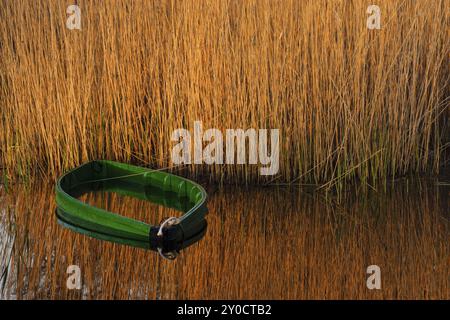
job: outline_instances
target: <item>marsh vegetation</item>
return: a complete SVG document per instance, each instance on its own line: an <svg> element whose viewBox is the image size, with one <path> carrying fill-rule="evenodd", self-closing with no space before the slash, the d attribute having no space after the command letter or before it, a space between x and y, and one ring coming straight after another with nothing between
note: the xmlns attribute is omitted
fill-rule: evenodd
<svg viewBox="0 0 450 320"><path fill-rule="evenodd" d="M273 181L280 183L312 183L329 187L343 181L358 181L369 184L413 172L437 173L442 162L443 151L449 146L445 136L448 119L449 39L447 31L449 2L442 0L429 1L379 0L382 22L380 30L367 30L367 2L362 0L340 1L310 0L188 1L77 1L81 9L82 30L66 29L66 4L57 0L36 1L18 0L13 5L7 0L0 0L0 166L5 168L8 178L28 177L36 174L55 177L63 171L88 160L102 158L160 167L170 167L171 132L177 128L190 128L197 119L207 127L222 130L229 128L277 128L281 130L280 171ZM193 165L187 166L191 177L204 173L214 182L268 182L254 165Z"/></svg>

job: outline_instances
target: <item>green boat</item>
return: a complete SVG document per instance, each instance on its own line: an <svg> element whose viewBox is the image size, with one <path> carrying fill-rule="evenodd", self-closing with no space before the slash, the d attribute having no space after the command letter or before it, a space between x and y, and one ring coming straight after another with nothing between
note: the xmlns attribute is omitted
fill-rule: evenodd
<svg viewBox="0 0 450 320"><path fill-rule="evenodd" d="M198 234L204 227L207 211L207 193L199 184L185 178L166 172L105 160L95 160L82 165L68 172L58 179L56 186L56 200L59 218L69 224L104 235L129 241L148 242L150 247L159 248L169 247L174 243L180 243ZM152 225L92 206L78 199L83 194L97 191L113 192L122 195L129 196L149 201L178 210L182 213L180 217L172 217L167 219L159 225Z"/></svg>

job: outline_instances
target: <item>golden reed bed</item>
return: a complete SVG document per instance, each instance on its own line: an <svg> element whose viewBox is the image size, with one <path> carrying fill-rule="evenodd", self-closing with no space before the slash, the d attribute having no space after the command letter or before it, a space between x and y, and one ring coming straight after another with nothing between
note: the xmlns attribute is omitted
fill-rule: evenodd
<svg viewBox="0 0 450 320"><path fill-rule="evenodd" d="M0 0L0 163L9 178L42 174L53 177L66 169L93 158L104 158L162 167L171 166L170 151L174 143L170 139L171 132L178 127L191 128L197 119L210 128L279 128L281 133L280 170L275 177L261 177L256 165L188 165L190 175L209 174L211 181L302 183L324 183L328 188L337 182L358 180L370 183L411 172L438 173L447 144L445 138L448 119L449 48L448 23L450 2L442 0L378 0L381 11L381 30L369 30L366 25L370 1L358 0L322 1L318 0L184 1L80 1L82 30L66 29L68 3L62 1Z"/></svg>

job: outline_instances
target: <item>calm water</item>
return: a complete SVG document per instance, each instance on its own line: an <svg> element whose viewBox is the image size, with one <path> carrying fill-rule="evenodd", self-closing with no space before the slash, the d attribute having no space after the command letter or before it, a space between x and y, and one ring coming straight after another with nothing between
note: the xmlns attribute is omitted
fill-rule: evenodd
<svg viewBox="0 0 450 320"><path fill-rule="evenodd" d="M152 251L96 239L77 233L58 224L56 217L53 184L37 183L28 187L18 186L8 193L0 186L0 297L4 299L23 298L126 299L216 299L252 299L256 298L297 299L356 298L362 299L401 298L450 298L449 182L422 181L397 184L389 188L386 193L373 191L366 195L352 194L338 204L333 198L295 188L229 188L219 191L208 187L209 199L208 230L201 240L182 251L175 261L166 261ZM96 193L83 196L83 200L121 214L153 223L159 223L162 218L178 214L173 210L143 201L111 194ZM382 290L368 290L366 286L366 267L376 264L381 268ZM68 265L79 265L82 276L82 290L68 290L66 286Z"/></svg>

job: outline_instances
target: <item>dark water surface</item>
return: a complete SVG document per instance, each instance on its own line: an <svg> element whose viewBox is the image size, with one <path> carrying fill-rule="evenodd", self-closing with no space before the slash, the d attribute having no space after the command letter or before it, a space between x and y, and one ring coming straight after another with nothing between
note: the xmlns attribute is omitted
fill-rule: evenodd
<svg viewBox="0 0 450 320"><path fill-rule="evenodd" d="M35 183L30 186L17 186L7 194L0 185L0 299L24 298L147 299L256 299L301 299L356 298L360 299L403 298L450 298L450 237L449 184L433 180L394 184L385 192L372 191L365 195L355 192L339 203L335 199L296 188L229 188L213 191L209 188L208 230L201 240L182 251L175 261L166 261L153 251L97 239L69 230L56 222L53 184ZM96 193L82 196L83 200L117 213L156 224L166 217L181 214L174 210L144 201L109 193ZM381 269L382 290L369 290L366 285L368 265L378 265ZM77 264L81 269L82 290L67 290L67 267Z"/></svg>

